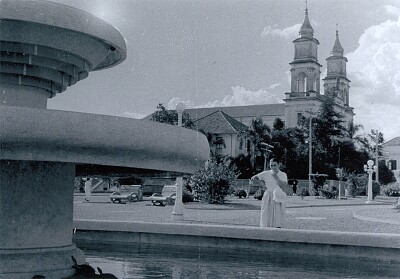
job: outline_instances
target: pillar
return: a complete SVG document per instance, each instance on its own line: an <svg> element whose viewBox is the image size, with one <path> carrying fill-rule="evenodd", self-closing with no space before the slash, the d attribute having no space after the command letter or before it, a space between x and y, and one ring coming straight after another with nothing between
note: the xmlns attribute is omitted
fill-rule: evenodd
<svg viewBox="0 0 400 279"><path fill-rule="evenodd" d="M15 279L30 278L35 275L42 275L49 279L60 279L74 274L73 263L71 257L72 255L80 262L84 261L83 253L72 244L73 193L75 170L75 165L71 163L1 160L0 167L0 279L11 278Z"/></svg>

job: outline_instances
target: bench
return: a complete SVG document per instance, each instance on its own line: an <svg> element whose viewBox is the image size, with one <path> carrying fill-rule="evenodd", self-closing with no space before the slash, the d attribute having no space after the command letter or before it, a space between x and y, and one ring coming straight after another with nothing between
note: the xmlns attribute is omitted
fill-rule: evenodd
<svg viewBox="0 0 400 279"><path fill-rule="evenodd" d="M141 185L123 185L125 186L121 186L120 190L125 190L125 193L118 191L113 192L109 197L112 203L121 203L134 202L142 200L142 189Z"/></svg>
<svg viewBox="0 0 400 279"><path fill-rule="evenodd" d="M149 199L155 207L156 206L165 206L166 204L171 205L175 204L176 194L177 189L176 185L165 185L162 189L162 190L161 194L157 193L154 193Z"/></svg>

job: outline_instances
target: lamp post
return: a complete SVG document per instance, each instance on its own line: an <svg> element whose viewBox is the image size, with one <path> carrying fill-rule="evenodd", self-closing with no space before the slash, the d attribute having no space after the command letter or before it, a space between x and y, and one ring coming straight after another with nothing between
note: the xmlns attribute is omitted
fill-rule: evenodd
<svg viewBox="0 0 400 279"><path fill-rule="evenodd" d="M338 199L341 200L341 182L343 175L343 169L341 168L336 168L336 174L339 180L339 184Z"/></svg>
<svg viewBox="0 0 400 279"><path fill-rule="evenodd" d="M374 163L373 160L368 160L367 163L367 165L364 165L364 171L368 173L368 195L366 203L371 203L372 201L372 175L377 169L375 165L374 167Z"/></svg>
<svg viewBox="0 0 400 279"><path fill-rule="evenodd" d="M305 112L310 114L309 123L309 161L309 190L310 196L312 193L312 120L314 113L310 111L305 111Z"/></svg>
<svg viewBox="0 0 400 279"><path fill-rule="evenodd" d="M263 151L264 155L264 170L263 168L264 172L267 168L267 154L271 152L270 148L271 149L275 148L273 146L263 142L259 143L261 144L263 148L262 148L264 152Z"/></svg>
<svg viewBox="0 0 400 279"><path fill-rule="evenodd" d="M176 184L177 190L175 202L174 207L172 214L172 220L178 221L183 220L183 204L182 199L183 193L182 195L183 180L183 176L182 178L181 176L176 178ZM182 118L183 112L185 109L185 105L183 102L179 102L176 107L176 110L178 114L178 127L182 127Z"/></svg>

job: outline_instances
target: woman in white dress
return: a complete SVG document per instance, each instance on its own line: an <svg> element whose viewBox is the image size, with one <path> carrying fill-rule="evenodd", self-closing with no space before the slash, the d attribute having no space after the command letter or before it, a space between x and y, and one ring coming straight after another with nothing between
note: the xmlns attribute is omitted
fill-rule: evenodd
<svg viewBox="0 0 400 279"><path fill-rule="evenodd" d="M90 178L87 178L85 182L85 188L84 186L85 194L85 201L90 201L92 188L92 184Z"/></svg>
<svg viewBox="0 0 400 279"><path fill-rule="evenodd" d="M262 200L261 210L260 227L273 227L280 228L284 226L285 218L285 205L286 193L282 190L288 187L287 180L287 174L279 170L279 162L276 158L270 159L270 170L264 171L256 175L251 178L251 183L260 185L265 191Z"/></svg>

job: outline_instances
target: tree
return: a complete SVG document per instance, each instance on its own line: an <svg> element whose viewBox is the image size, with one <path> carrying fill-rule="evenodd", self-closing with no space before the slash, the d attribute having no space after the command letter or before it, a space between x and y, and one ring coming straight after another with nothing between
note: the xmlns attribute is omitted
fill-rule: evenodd
<svg viewBox="0 0 400 279"><path fill-rule="evenodd" d="M353 140L356 147L356 148L360 149L364 149L367 150L369 145L369 143L367 137L362 133L360 132L364 129L363 125L359 124L355 124L352 122L351 122L348 129L348 134L349 138Z"/></svg>
<svg viewBox="0 0 400 279"><path fill-rule="evenodd" d="M231 187L236 176L235 169L231 166L222 162L218 162L216 158L211 158L204 166L204 167L195 172L190 178L188 182L194 193L194 197L200 201L206 203L224 203L226 196L233 193L233 188Z"/></svg>
<svg viewBox="0 0 400 279"><path fill-rule="evenodd" d="M237 179L247 179L251 178L254 174L254 169L251 163L251 159L249 155L245 156L244 154L240 154L234 158L232 158L231 163L235 168L237 171L238 175Z"/></svg>
<svg viewBox="0 0 400 279"><path fill-rule="evenodd" d="M176 110L167 110L164 105L161 102L157 107L157 111L152 114L151 119L152 121L169 124L172 125L178 125L178 114ZM187 113L183 112L182 119L182 126L186 128L192 129L194 128L194 124L190 117Z"/></svg>
<svg viewBox="0 0 400 279"><path fill-rule="evenodd" d="M347 172L363 173L363 166L368 159L370 145L359 132L362 127L361 125L355 125L351 124L347 130L343 125L344 121L342 115L334 110L335 104L332 98L327 97L316 116L312 118L312 144L313 142L312 157L313 173L320 173L328 174L328 179L336 179L336 175L335 168L339 167L347 170ZM310 118L304 118L301 127L304 134L308 139ZM308 154L309 150L307 142L304 149ZM308 164L308 159L305 159L304 164Z"/></svg>
<svg viewBox="0 0 400 279"><path fill-rule="evenodd" d="M338 164L338 156L340 148L347 133L346 128L341 124L344 122L343 117L340 113L336 112L334 108L334 100L330 97L326 97L325 101L322 104L317 116L312 118L312 143L313 148L312 152L313 156L312 157L313 173L321 173L328 174L330 178L335 178L335 169ZM309 124L310 118L303 120L303 132L309 136Z"/></svg>
<svg viewBox="0 0 400 279"><path fill-rule="evenodd" d="M304 134L302 130L298 128L287 128L286 129L278 130L274 129L272 132L272 137L271 142L274 147L272 150L272 156L278 158L283 165L281 169L287 173L288 177L301 178L307 178L308 168L307 157L308 159L308 148L305 143L305 139Z"/></svg>
<svg viewBox="0 0 400 279"><path fill-rule="evenodd" d="M264 148L262 144L263 143L271 144L271 130L269 126L263 122L262 118L257 118L252 120L249 129L240 131L238 137L244 139L249 139L252 145L251 158L252 156L252 163L255 169L257 167L256 162L256 158L258 154L264 154Z"/></svg>
<svg viewBox="0 0 400 279"><path fill-rule="evenodd" d="M274 121L273 126L273 130L283 130L284 128L284 123L280 118L276 118Z"/></svg>

